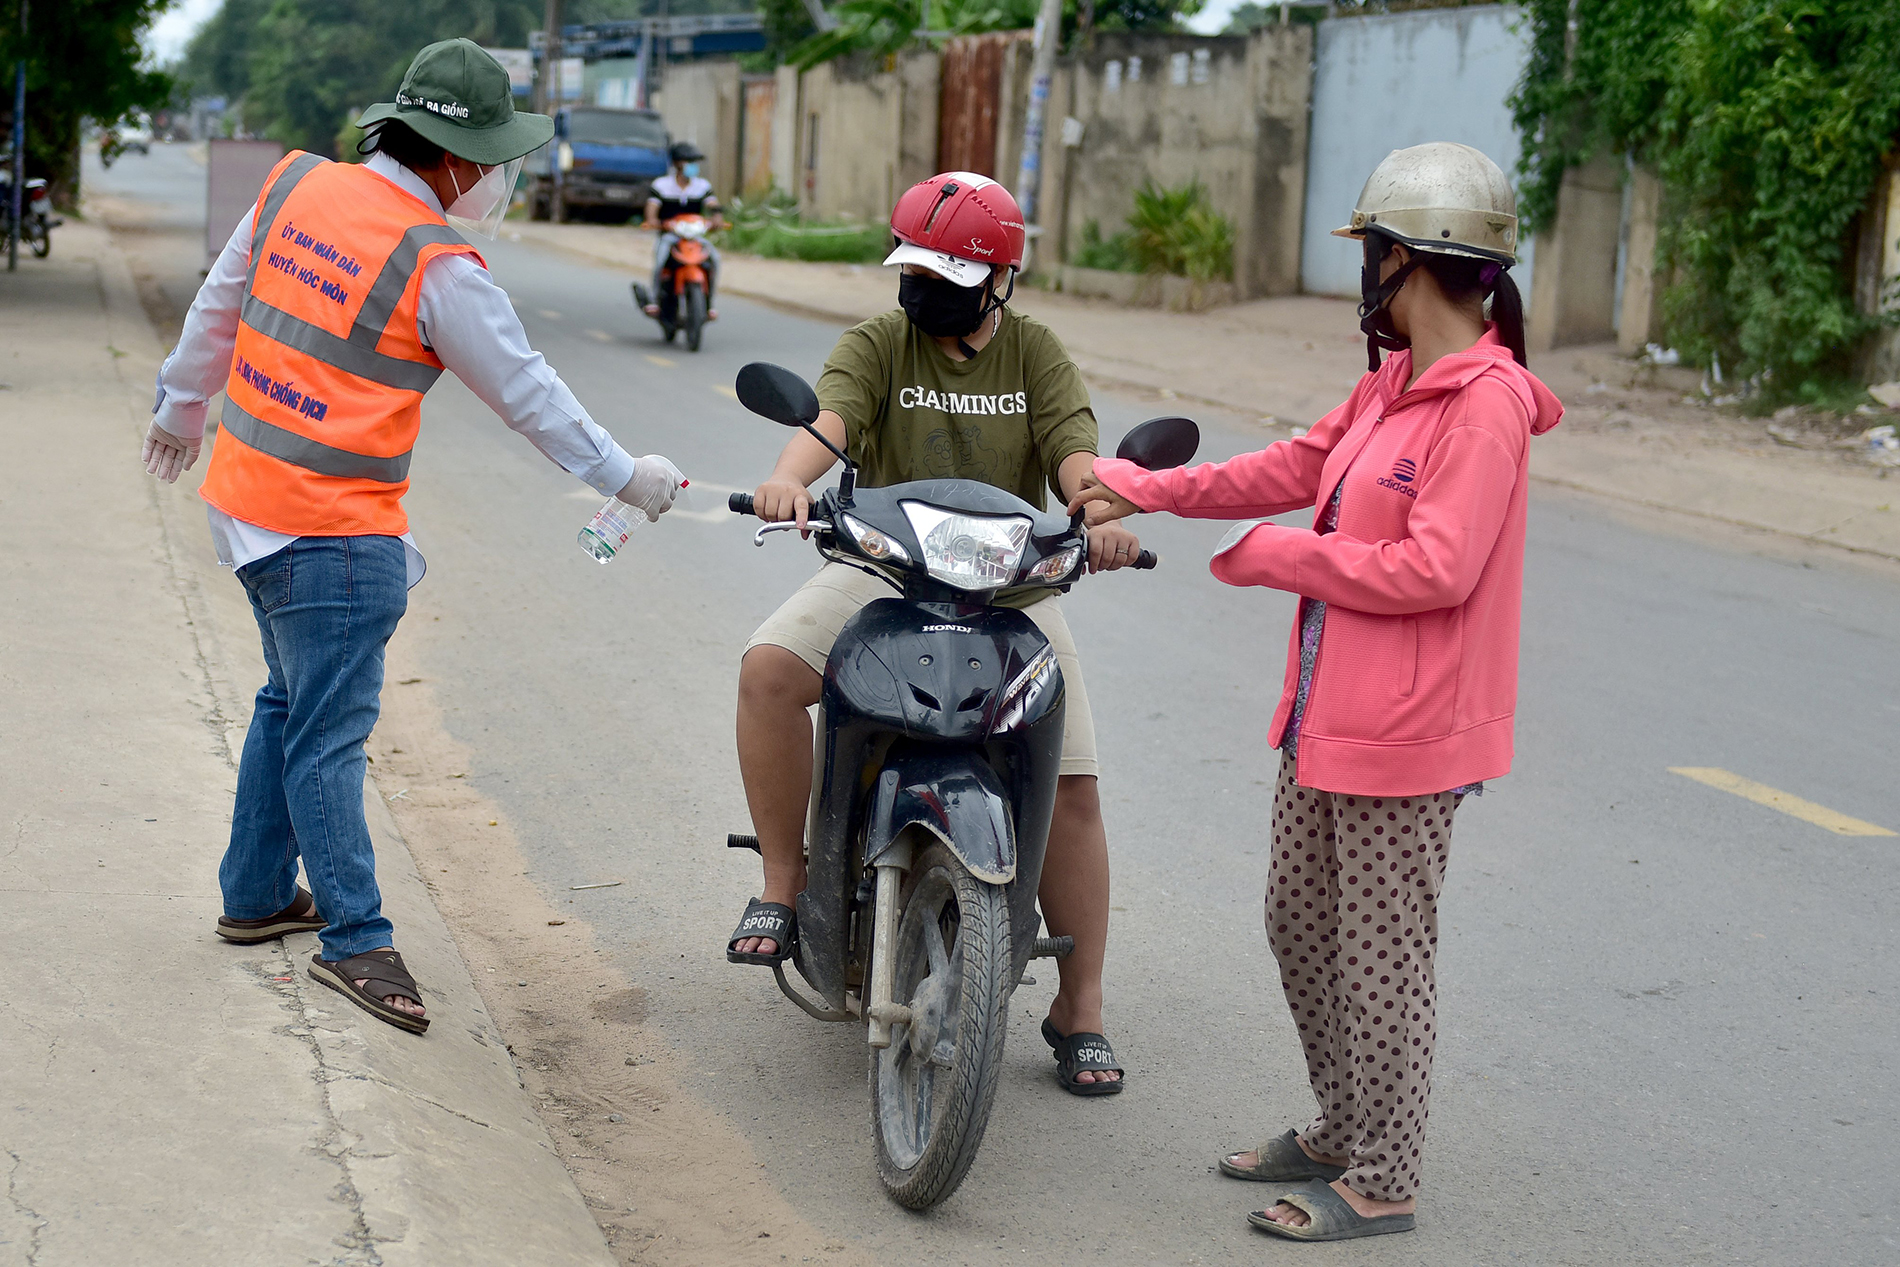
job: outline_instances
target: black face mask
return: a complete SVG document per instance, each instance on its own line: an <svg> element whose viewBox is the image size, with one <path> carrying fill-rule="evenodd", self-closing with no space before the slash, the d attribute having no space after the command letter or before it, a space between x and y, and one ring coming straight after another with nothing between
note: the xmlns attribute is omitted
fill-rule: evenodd
<svg viewBox="0 0 1900 1267"><path fill-rule="evenodd" d="M905 273L900 276L899 303L911 322L924 333L933 337L961 337L973 332L987 313L985 302L988 286L964 287L941 277Z"/></svg>
<svg viewBox="0 0 1900 1267"><path fill-rule="evenodd" d="M1361 282L1360 327L1367 340L1368 369L1375 372L1380 366L1382 350L1397 351L1411 347L1410 338L1397 332L1393 325L1389 305L1403 287L1411 272L1422 264L1422 255L1417 252L1389 278L1382 282L1379 276L1381 264L1394 245L1384 234L1365 234Z"/></svg>

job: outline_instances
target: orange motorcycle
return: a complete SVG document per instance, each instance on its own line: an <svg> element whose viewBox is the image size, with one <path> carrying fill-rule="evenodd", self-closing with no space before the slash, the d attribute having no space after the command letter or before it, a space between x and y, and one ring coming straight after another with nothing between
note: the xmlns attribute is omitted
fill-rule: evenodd
<svg viewBox="0 0 1900 1267"><path fill-rule="evenodd" d="M643 309L651 303L658 304L657 317L666 342L672 343L679 332L684 331L689 350L698 351L708 315L710 284L710 245L706 238L711 226L705 216L686 214L667 221L661 230L675 237L660 275L661 293L655 298L649 298L645 285L633 283L633 292L637 307Z"/></svg>

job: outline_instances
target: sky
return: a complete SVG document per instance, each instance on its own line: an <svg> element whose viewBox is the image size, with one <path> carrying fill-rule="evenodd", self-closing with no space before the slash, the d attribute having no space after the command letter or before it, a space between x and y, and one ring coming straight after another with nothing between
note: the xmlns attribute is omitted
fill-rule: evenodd
<svg viewBox="0 0 1900 1267"><path fill-rule="evenodd" d="M1186 22L1188 29L1196 33L1205 35L1218 34L1226 27L1230 13L1242 0L1208 0L1201 12Z"/></svg>
<svg viewBox="0 0 1900 1267"><path fill-rule="evenodd" d="M146 35L144 43L150 60L156 64L166 64L178 58L199 26L220 8L223 0L174 0L173 4L154 23ZM1215 34L1225 27L1230 12L1241 0L1208 0L1203 10L1187 23L1188 28L1200 34Z"/></svg>
<svg viewBox="0 0 1900 1267"><path fill-rule="evenodd" d="M221 7L222 0L175 0L172 4L153 24L147 32L143 42L149 61L162 66L178 58L197 29Z"/></svg>

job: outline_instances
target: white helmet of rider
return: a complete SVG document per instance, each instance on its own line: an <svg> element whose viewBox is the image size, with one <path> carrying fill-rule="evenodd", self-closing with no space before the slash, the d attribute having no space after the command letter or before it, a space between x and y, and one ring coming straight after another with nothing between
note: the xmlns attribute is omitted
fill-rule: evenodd
<svg viewBox="0 0 1900 1267"><path fill-rule="evenodd" d="M1515 193L1503 170L1480 150L1454 142L1433 142L1393 151L1370 174L1348 224L1333 231L1334 236L1363 239L1369 231L1378 231L1416 250L1515 263L1518 228Z"/></svg>

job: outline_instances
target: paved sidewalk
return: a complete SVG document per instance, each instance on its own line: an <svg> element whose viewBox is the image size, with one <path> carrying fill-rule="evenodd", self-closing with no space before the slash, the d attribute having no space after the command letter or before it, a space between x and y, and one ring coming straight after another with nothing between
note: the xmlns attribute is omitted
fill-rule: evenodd
<svg viewBox="0 0 1900 1267"><path fill-rule="evenodd" d="M1657 510L1748 527L1900 561L1900 471L1880 471L1837 450L1809 451L1785 448L1766 432L1766 421L1733 417L1682 399L1694 376L1681 371L1655 381L1603 346L1533 356L1533 367L1567 404L1566 422L1532 446L1532 475L1538 479ZM1153 393L1183 413L1208 404L1261 423L1269 438L1312 422L1343 399L1365 369L1364 346L1351 301L1305 296L1254 301L1195 314L1140 310L1023 287L1014 302L1055 329L1087 377L1098 384ZM808 264L725 253L721 288L726 292L847 324L893 308L896 281L878 266ZM644 279L651 264L654 235L627 227L510 221L503 232L577 254Z"/></svg>
<svg viewBox="0 0 1900 1267"><path fill-rule="evenodd" d="M423 984L434 1026L420 1040L375 1022L305 975L314 935L242 949L218 941L216 868L229 826L235 760L262 665L242 589L210 560L194 473L174 488L155 483L134 461L160 353L123 260L99 227L71 221L57 233L53 257L0 276L0 428L12 466L0 491L0 589L10 600L0 610L0 801L6 806L0 856L0 1128L8 1198L0 1207L0 1265L225 1264L608 1265L615 1261L522 1089L514 1064L372 781L368 798L385 898L404 954Z"/></svg>

